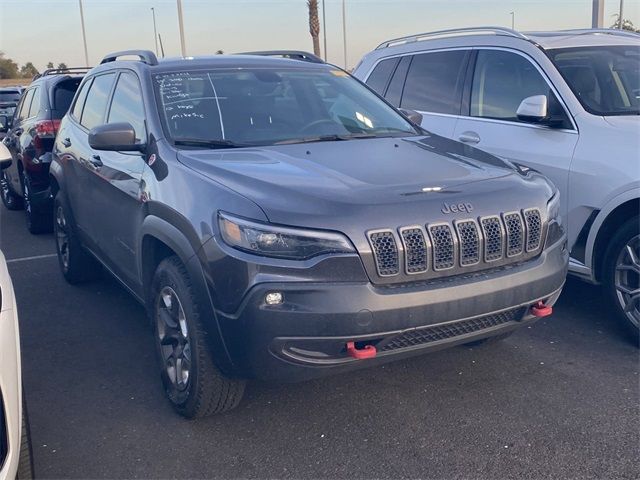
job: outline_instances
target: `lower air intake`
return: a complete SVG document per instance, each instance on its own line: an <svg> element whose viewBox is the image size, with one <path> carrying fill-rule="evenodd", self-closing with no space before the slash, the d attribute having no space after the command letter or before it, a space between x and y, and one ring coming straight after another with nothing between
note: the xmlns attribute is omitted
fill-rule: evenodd
<svg viewBox="0 0 640 480"><path fill-rule="evenodd" d="M443 324L420 328L402 333L386 342L378 347L378 351L389 351L416 346L449 339L468 334L480 332L494 327L521 320L526 310L527 309L521 307L477 318L464 320Z"/></svg>

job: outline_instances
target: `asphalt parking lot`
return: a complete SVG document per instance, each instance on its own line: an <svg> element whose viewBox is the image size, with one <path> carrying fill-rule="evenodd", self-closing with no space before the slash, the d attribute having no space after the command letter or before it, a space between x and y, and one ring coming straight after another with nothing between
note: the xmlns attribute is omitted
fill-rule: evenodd
<svg viewBox="0 0 640 480"><path fill-rule="evenodd" d="M31 418L36 473L39 478L151 478L164 477L279 478L636 478L640 477L639 353L626 339L603 304L598 289L570 278L553 316L519 332L500 344L483 347L460 347L372 369L301 384L283 385L251 383L241 407L221 416L190 422L175 415L163 395L154 361L152 340L143 309L110 277L79 287L67 286L59 272L51 235L32 237L26 231L21 213L0 209L0 240L15 286L22 331L24 381Z"/></svg>

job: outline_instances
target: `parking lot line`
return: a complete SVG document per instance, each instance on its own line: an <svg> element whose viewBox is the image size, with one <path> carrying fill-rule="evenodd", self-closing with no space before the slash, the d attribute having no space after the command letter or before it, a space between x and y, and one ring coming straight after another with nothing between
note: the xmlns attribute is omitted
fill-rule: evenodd
<svg viewBox="0 0 640 480"><path fill-rule="evenodd" d="M46 255L41 255L25 257L13 259L10 259L5 262L8 264L22 262L34 260L44 259L48 258L57 257L57 254L44 254Z"/></svg>

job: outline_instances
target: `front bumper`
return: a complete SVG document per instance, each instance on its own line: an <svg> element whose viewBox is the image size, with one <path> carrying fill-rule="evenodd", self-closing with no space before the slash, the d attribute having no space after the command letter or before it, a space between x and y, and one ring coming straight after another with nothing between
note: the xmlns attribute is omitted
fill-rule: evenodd
<svg viewBox="0 0 640 480"><path fill-rule="evenodd" d="M313 283L291 282L258 284L248 293L238 310L231 315L218 311L217 315L227 347L242 376L281 381L298 381L377 364L496 335L527 325L536 320L529 308L540 300L551 306L557 300L567 274L568 256L565 237L536 258L523 263L463 276L440 279L429 282L379 287L369 283ZM361 347L372 343L379 352L374 359L361 360L350 357L346 350L346 342L354 342ZM266 305L264 296L271 292L281 292L285 298L281 305Z"/></svg>

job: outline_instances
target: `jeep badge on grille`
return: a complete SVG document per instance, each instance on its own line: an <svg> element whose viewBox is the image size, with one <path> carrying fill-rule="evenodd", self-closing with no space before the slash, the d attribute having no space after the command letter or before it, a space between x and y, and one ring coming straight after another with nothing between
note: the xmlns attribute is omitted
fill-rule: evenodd
<svg viewBox="0 0 640 480"><path fill-rule="evenodd" d="M459 213L463 212L470 213L473 211L473 205L468 202L464 203L452 204L443 203L443 206L441 210L443 214L455 213Z"/></svg>

